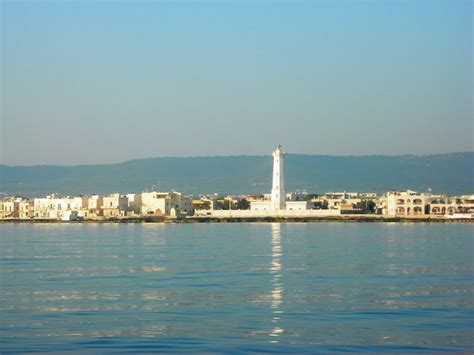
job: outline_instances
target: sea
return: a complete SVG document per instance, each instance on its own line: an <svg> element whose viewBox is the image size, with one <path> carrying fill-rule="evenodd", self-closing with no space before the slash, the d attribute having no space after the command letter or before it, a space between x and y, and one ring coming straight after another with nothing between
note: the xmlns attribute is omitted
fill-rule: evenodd
<svg viewBox="0 0 474 355"><path fill-rule="evenodd" d="M324 353L354 351L359 352L473 352L474 346L474 225L461 223L316 223L90 224L0 224L0 352L72 352L76 353L105 352L214 352L225 353L270 352Z"/></svg>

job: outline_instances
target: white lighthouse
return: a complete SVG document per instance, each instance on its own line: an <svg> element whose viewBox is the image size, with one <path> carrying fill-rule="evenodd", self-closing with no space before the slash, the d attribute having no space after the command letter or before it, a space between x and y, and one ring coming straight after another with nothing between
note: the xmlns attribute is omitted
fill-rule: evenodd
<svg viewBox="0 0 474 355"><path fill-rule="evenodd" d="M286 198L284 182L284 171L283 166L284 153L280 144L273 152L273 159L274 157L273 166L273 177L271 197L271 209L275 211L281 210L285 210L285 204Z"/></svg>

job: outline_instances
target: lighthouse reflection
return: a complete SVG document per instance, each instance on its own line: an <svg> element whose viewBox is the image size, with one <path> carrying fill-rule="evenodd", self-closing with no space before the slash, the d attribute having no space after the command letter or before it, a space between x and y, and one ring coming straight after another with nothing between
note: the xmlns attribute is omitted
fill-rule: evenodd
<svg viewBox="0 0 474 355"><path fill-rule="evenodd" d="M282 276L281 272L282 268L281 259L282 254L281 239L281 225L278 223L271 223L272 239L272 253L270 273L272 276L271 282L272 286L271 299L272 321L273 327L268 336L276 337L280 336L285 330L279 326L280 320L280 316L284 313L281 309L283 289ZM271 343L277 343L277 340L272 340Z"/></svg>

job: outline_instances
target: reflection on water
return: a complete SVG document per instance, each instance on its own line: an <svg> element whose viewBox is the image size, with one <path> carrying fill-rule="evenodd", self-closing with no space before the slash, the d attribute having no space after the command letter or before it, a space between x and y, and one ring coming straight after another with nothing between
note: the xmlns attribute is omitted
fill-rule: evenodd
<svg viewBox="0 0 474 355"><path fill-rule="evenodd" d="M280 308L282 301L283 288L282 277L282 269L281 258L282 254L281 239L281 225L278 223L271 223L272 241L272 246L271 271L272 278L271 282L273 287L271 295L271 308L273 316L272 318L273 328L269 334L271 337L279 337L285 330L279 326L280 317L284 313ZM272 340L271 343L278 343L278 340Z"/></svg>
<svg viewBox="0 0 474 355"><path fill-rule="evenodd" d="M306 224L275 224L118 225L0 225L0 352L68 352L146 351L151 352L292 352L299 353L357 351L362 352L472 352L474 305L472 284L474 239L473 224L420 224L412 225L310 223Z"/></svg>

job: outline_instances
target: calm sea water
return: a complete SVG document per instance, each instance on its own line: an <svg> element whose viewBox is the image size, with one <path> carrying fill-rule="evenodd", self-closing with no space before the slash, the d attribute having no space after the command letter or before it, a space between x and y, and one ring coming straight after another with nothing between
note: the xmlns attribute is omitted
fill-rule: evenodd
<svg viewBox="0 0 474 355"><path fill-rule="evenodd" d="M1 351L151 351L287 352L368 351L472 351L474 347L474 226L467 224L383 224L375 223L273 224L193 224L178 225L142 224L134 225L98 224L0 225L1 271L0 306Z"/></svg>

